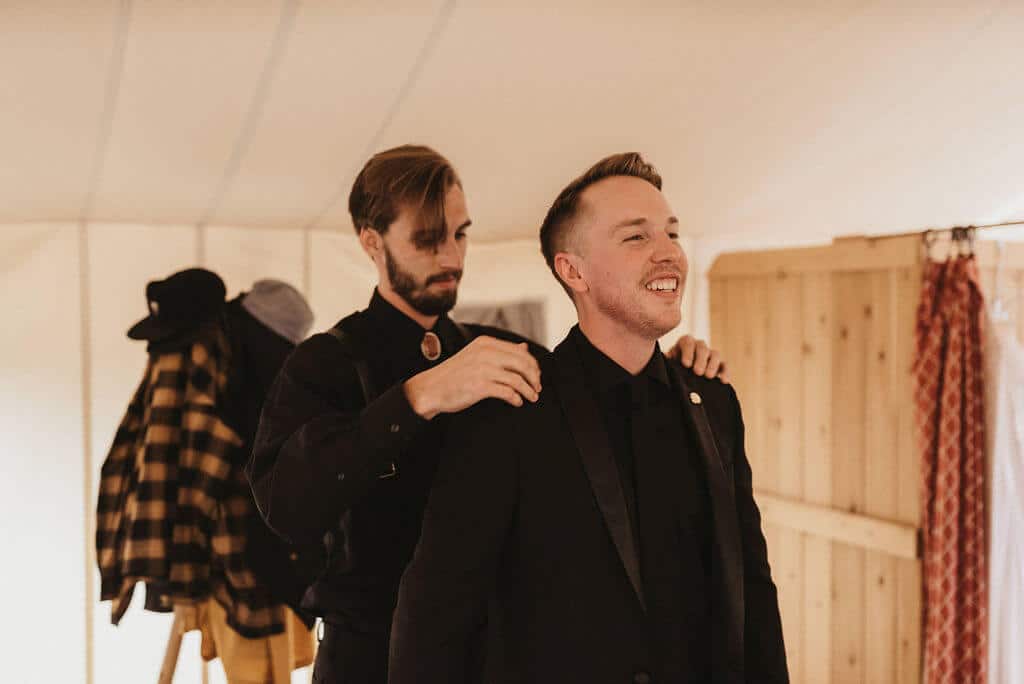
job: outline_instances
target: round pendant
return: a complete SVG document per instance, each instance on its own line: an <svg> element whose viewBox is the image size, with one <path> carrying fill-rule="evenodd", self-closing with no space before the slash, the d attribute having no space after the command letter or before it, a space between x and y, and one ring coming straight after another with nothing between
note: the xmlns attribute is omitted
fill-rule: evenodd
<svg viewBox="0 0 1024 684"><path fill-rule="evenodd" d="M441 353L441 342L437 335L432 330L425 333L421 343L421 352L427 360L434 361L440 357Z"/></svg>

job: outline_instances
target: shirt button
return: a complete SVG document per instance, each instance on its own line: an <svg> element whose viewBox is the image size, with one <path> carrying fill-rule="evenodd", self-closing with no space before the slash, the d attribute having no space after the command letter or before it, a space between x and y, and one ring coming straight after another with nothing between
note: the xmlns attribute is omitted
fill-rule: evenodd
<svg viewBox="0 0 1024 684"><path fill-rule="evenodd" d="M649 674L645 672L636 672L633 677L633 684L650 684L651 678Z"/></svg>
<svg viewBox="0 0 1024 684"><path fill-rule="evenodd" d="M395 433L399 432L400 430L400 425L396 423L390 425L390 432Z"/></svg>
<svg viewBox="0 0 1024 684"><path fill-rule="evenodd" d="M340 481L344 480L345 476L345 474L343 473L339 473L337 476L337 480Z"/></svg>

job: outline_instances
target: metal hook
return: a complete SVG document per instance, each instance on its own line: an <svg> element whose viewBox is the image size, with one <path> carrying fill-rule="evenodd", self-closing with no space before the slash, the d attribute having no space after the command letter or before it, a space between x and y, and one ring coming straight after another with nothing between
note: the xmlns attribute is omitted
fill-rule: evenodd
<svg viewBox="0 0 1024 684"><path fill-rule="evenodd" d="M963 229L960 227L953 227L951 230L951 238L949 247L949 251L947 255L947 260L952 260L956 255L960 257L963 237Z"/></svg>
<svg viewBox="0 0 1024 684"><path fill-rule="evenodd" d="M937 239L935 231L928 229L921 233L921 240L922 261L927 262L931 259L932 249Z"/></svg>
<svg viewBox="0 0 1024 684"><path fill-rule="evenodd" d="M976 229L973 226L969 227L960 227L951 228L951 234L950 257L955 256L961 257L974 255L974 233Z"/></svg>

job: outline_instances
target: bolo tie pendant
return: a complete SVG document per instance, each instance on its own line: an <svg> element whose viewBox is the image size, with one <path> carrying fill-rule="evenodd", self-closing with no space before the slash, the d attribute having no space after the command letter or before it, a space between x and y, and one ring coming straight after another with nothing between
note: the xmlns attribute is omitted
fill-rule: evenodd
<svg viewBox="0 0 1024 684"><path fill-rule="evenodd" d="M422 339L420 347L421 352L426 359L430 361L435 361L440 357L442 349L439 337L433 331L427 331Z"/></svg>

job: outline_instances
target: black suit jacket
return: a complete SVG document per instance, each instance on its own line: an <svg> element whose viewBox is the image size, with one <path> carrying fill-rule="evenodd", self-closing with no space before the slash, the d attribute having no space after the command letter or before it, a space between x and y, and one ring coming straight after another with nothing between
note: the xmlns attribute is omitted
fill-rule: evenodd
<svg viewBox="0 0 1024 684"><path fill-rule="evenodd" d="M455 683L466 681L466 660L475 626L490 597L494 649L489 656L493 681L537 684L576 681L590 684L642 682L653 665L637 548L619 476L595 399L589 395L576 345L567 339L542 364L543 391L538 403L517 409L497 401L484 401L452 420L414 558L403 578L391 636L390 684ZM733 388L698 376L674 363L669 363L681 389L680 404L697 442L710 493L713 522L712 660L717 684L788 682L776 591L769 569L759 513L752 496L750 467L744 452L742 417Z"/></svg>

